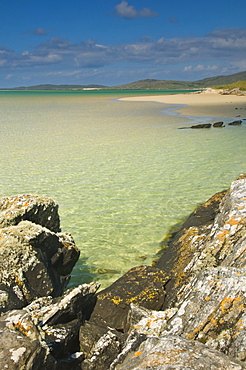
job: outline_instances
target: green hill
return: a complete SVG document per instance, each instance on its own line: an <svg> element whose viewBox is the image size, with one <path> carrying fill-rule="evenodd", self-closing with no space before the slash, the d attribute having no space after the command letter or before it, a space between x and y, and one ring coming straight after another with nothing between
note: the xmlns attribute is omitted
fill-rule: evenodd
<svg viewBox="0 0 246 370"><path fill-rule="evenodd" d="M246 80L246 71L226 76L219 76L208 78L203 79L195 81L184 81L166 80L146 79L123 85L115 86L114 89L196 89L210 87L214 87L226 85L237 82Z"/></svg>
<svg viewBox="0 0 246 370"><path fill-rule="evenodd" d="M245 88L246 75L246 71L234 74L225 76L225 75L207 78L195 81L184 81L168 80L146 79L122 85L112 87L108 87L101 85L94 84L86 85L62 85L44 84L26 87L24 86L14 88L10 88L6 90L72 90L95 89L137 89L135 90L156 89L200 89L208 87L221 88L228 88L229 85L234 84L232 88L236 87ZM235 83L239 84L237 87L235 84Z"/></svg>
<svg viewBox="0 0 246 370"><path fill-rule="evenodd" d="M23 86L14 88L6 89L9 90L33 90L37 91L46 90L75 90L92 89L105 88L105 86L101 85L97 85L93 84L89 85L62 85L44 84L39 84L41 85L36 85L27 87Z"/></svg>

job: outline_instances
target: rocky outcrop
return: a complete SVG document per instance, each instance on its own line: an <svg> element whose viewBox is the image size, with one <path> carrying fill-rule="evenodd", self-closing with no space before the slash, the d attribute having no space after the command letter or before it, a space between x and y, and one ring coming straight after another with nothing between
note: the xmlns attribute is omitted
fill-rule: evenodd
<svg viewBox="0 0 246 370"><path fill-rule="evenodd" d="M59 296L65 280L73 265L72 261L77 252L71 236L50 230L44 225L35 224L29 220L22 220L16 225L2 228L2 252L0 259L10 256L6 272L2 275L3 289L0 296L6 311L14 301L13 307L0 317L0 365L10 369L41 369L126 370L187 369L246 369L246 175L242 175L232 183L230 189L216 194L192 213L179 230L172 234L168 241L164 243L162 255L154 266L140 266L134 267L109 287L96 294L99 284L82 285ZM36 265L36 259L42 268L42 284L37 276L31 275L26 271L32 271L32 264ZM37 299L25 295L28 287L30 291L44 296ZM23 296L25 300L21 309L18 305L18 294ZM14 288L17 278L23 283ZM22 266L18 276L16 265ZM57 280L62 284L55 288ZM28 257L29 249L33 253Z"/></svg>
<svg viewBox="0 0 246 370"><path fill-rule="evenodd" d="M245 369L244 364L226 356L221 353L210 348L198 342L184 339L178 336L169 335L160 337L148 336L140 345L136 350L128 352L123 363L111 367L110 369L125 370L151 370L188 369L214 370L218 369L235 370Z"/></svg>
<svg viewBox="0 0 246 370"><path fill-rule="evenodd" d="M10 309L21 308L30 303L33 299L47 295L56 296L60 295L64 290L69 280L71 271L79 256L79 251L75 245L71 235L59 233L55 234L46 228L28 221L21 221L18 225L1 229L0 230L0 311L5 312Z"/></svg>
<svg viewBox="0 0 246 370"><path fill-rule="evenodd" d="M49 368L56 369L61 356L63 357L69 346L74 347L74 336L78 344L78 336L79 328L83 321L89 317L89 312L95 304L95 288L89 287L76 288L73 292L61 297L68 283L72 269L78 259L80 253L70 233L60 233L60 222L57 203L48 198L25 195L3 198L0 202L0 311L0 346L1 350L0 359L1 368L16 369L34 369ZM54 297L59 297L56 301Z"/></svg>
<svg viewBox="0 0 246 370"><path fill-rule="evenodd" d="M246 258L246 176L244 175L232 183L231 187L228 191L217 194L193 213L184 224L180 231L174 236L163 255L157 263L158 267L169 273L170 279L165 288L166 293L163 311L150 311L131 306L128 317L128 337L121 352L111 365L111 369L155 369L157 365L161 369L175 368L204 369L221 368L234 369L245 369L246 351L245 345L246 325L245 313Z"/></svg>
<svg viewBox="0 0 246 370"><path fill-rule="evenodd" d="M2 228L10 226L17 225L20 221L27 220L31 222L42 226L54 232L60 232L60 221L58 211L58 204L53 200L51 198L35 196L36 195L16 195L18 196L7 197L0 199L0 227Z"/></svg>
<svg viewBox="0 0 246 370"><path fill-rule="evenodd" d="M79 352L78 337L79 328L84 320L88 319L95 304L96 297L95 293L100 285L93 283L88 285L82 285L74 289L68 291L61 297L55 299L49 296L37 299L21 310L13 310L6 313L0 317L0 361L1 369L23 369L27 370L36 369L77 369L83 358L83 354Z"/></svg>

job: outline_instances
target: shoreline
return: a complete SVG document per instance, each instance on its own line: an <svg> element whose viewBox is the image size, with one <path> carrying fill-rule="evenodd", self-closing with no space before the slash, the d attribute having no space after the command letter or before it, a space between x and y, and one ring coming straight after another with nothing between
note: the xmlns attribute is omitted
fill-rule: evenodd
<svg viewBox="0 0 246 370"><path fill-rule="evenodd" d="M138 102L153 102L170 105L177 105L177 109L173 108L179 114L185 116L194 116L223 117L227 118L246 117L246 95L235 95L233 94L223 95L216 91L205 90L205 91L197 93L178 94L168 95L144 96L128 97L120 98L119 101Z"/></svg>

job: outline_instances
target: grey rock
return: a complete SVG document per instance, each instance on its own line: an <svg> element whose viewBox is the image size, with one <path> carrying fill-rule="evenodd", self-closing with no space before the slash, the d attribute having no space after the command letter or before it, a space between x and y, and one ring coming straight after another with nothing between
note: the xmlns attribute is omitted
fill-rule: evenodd
<svg viewBox="0 0 246 370"><path fill-rule="evenodd" d="M4 228L0 230L0 312L5 312L11 309L22 308L38 297L50 295L54 297L60 295L64 290L69 280L72 269L78 258L80 253L73 240L70 234L56 234L41 226L27 221L21 221L18 225Z"/></svg>
<svg viewBox="0 0 246 370"><path fill-rule="evenodd" d="M243 247L245 239L246 224L246 176L242 175L232 183L230 188L222 198L223 193L215 195L220 201L215 203L217 209L213 217L206 223L188 223L186 227L182 228L156 265L156 266L169 272L170 280L166 287L167 295L163 308L173 307L176 300L182 299L179 294L182 293L182 288L201 270L223 265L230 260L230 266L241 267L245 267L246 257ZM210 206L212 198L204 205ZM238 249L241 245L241 253L239 257L238 253ZM231 258L235 255L235 261Z"/></svg>
<svg viewBox="0 0 246 370"><path fill-rule="evenodd" d="M228 267L219 267L201 271L186 287L183 292L182 301L176 314L171 318L162 332L162 335L175 334L191 340L197 340L213 348L242 361L246 359L245 341L246 335L246 314L245 310L246 304L246 269L239 269Z"/></svg>
<svg viewBox="0 0 246 370"><path fill-rule="evenodd" d="M54 232L60 232L60 221L58 213L58 205L55 201L50 198L33 195L17 195L15 196L2 198L0 201L0 227L6 227L12 225L17 225L20 221L27 220L45 227L49 229Z"/></svg>
<svg viewBox="0 0 246 370"><path fill-rule="evenodd" d="M133 351L129 351L123 362L111 366L110 370L158 370L183 369L192 370L196 369L207 370L217 370L219 369L234 370L246 369L244 364L225 355L198 342L189 340L173 335L167 335L169 336L157 337L152 336L147 338Z"/></svg>

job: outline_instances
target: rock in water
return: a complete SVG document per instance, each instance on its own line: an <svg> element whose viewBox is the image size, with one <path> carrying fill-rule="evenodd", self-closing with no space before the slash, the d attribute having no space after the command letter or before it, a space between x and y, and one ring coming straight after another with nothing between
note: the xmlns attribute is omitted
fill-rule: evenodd
<svg viewBox="0 0 246 370"><path fill-rule="evenodd" d="M237 120L232 122L231 122L227 125L234 126L238 126L242 124L242 120Z"/></svg>
<svg viewBox="0 0 246 370"><path fill-rule="evenodd" d="M225 127L223 121L218 121L220 122L215 122L213 125L213 127L217 128L224 127Z"/></svg>
<svg viewBox="0 0 246 370"><path fill-rule="evenodd" d="M211 124L209 123L207 124L199 124L191 126L190 128L195 129L206 129L211 128Z"/></svg>

